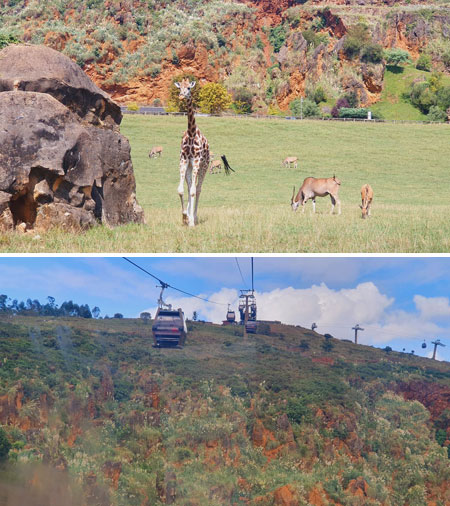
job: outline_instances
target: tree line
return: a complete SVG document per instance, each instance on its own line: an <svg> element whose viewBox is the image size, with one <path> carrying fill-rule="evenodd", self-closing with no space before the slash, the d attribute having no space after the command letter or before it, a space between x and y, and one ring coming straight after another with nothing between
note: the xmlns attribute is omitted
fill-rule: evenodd
<svg viewBox="0 0 450 506"><path fill-rule="evenodd" d="M75 303L71 300L63 302L60 306L57 305L54 297L48 295L46 303L42 303L36 299L33 300L29 298L25 301L20 301L16 299L12 299L3 293L0 297L0 313L28 315L51 316L67 317L69 316L87 318L99 318L100 314L100 308L96 306L91 309L88 304L80 304Z"/></svg>

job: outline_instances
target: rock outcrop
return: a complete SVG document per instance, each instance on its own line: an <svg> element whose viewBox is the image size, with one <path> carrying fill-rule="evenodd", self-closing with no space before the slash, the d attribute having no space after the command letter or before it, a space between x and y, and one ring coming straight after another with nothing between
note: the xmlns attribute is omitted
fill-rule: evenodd
<svg viewBox="0 0 450 506"><path fill-rule="evenodd" d="M0 143L2 147L0 153L0 230L6 231L17 227L44 230L55 226L70 230L83 230L99 222L111 226L132 222L144 222L143 212L136 200L134 176L128 140L119 133L121 117L120 108L101 90L95 86L76 64L56 51L42 46L8 46L0 54Z"/></svg>

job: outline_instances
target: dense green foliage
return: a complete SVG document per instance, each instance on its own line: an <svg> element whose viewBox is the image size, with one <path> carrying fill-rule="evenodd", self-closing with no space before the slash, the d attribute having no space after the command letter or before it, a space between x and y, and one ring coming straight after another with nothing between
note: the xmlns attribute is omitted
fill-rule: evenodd
<svg viewBox="0 0 450 506"><path fill-rule="evenodd" d="M0 426L0 461L5 460L7 457L11 448L11 444L4 429Z"/></svg>
<svg viewBox="0 0 450 506"><path fill-rule="evenodd" d="M362 483L371 504L420 504L441 494L441 500L450 500L445 485L450 478L442 424L445 410L434 421L425 407L417 401L405 401L400 393L409 383L444 391L450 383L450 371L447 364L393 352L388 357L384 351L322 337L301 328L272 324L270 335L257 334L246 339L236 335L235 328L192 322L187 344L183 350L152 349L148 326L141 320L99 320L20 317L8 320L0 316L0 354L7 359L0 368L0 402L13 408L0 411L7 440L12 443L10 454L11 469L0 470L0 485L6 481L36 499L47 486L57 496L63 492L53 487L57 467L67 469L60 485L69 497L76 497L70 505L146 506L163 504L167 493L173 494L173 504L228 504L265 496L268 504L273 504L275 489L289 484L301 504L308 504L309 494L324 487L331 501L355 505L355 483ZM332 345L330 352L322 349L324 342ZM39 473L39 484L32 477ZM114 482L113 469L119 472Z"/></svg>
<svg viewBox="0 0 450 506"><path fill-rule="evenodd" d="M407 64L410 60L410 55L408 51L398 48L393 48L385 51L384 54L386 62L389 65L395 66L399 66L403 64Z"/></svg>
<svg viewBox="0 0 450 506"><path fill-rule="evenodd" d="M224 86L218 83L206 83L201 89L199 93L199 104L200 110L204 113L215 114L219 114L228 109L232 103L232 98Z"/></svg>

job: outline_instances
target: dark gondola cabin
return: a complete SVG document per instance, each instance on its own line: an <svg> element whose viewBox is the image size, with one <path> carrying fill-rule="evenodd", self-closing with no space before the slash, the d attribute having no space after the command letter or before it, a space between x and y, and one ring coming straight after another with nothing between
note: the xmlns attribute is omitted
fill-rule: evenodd
<svg viewBox="0 0 450 506"><path fill-rule="evenodd" d="M235 311L228 309L226 317L226 321L231 324L231 323L235 323L236 318Z"/></svg>
<svg viewBox="0 0 450 506"><path fill-rule="evenodd" d="M185 343L187 333L187 329L183 311L180 308L176 310L159 308L157 311L152 328L154 343L154 347L182 347Z"/></svg>

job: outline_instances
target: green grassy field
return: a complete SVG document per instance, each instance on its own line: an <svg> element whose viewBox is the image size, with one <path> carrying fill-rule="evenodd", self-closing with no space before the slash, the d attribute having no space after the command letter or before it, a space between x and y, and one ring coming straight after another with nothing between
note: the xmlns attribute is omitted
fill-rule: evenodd
<svg viewBox="0 0 450 506"><path fill-rule="evenodd" d="M283 119L198 118L198 124L208 139L211 150L218 155L225 154L236 172L229 177L222 174L206 174L199 206L199 225L193 229L182 226L180 204L177 192L180 138L187 124L184 117L129 116L124 117L121 131L130 139L137 184L137 197L145 212L147 225L128 225L110 229L100 226L84 234L74 235L55 230L36 239L32 235L8 234L0 236L0 251L5 252L278 252L446 252L450 250L450 239L448 163L450 156L449 125L397 124L307 121L287 121ZM307 204L305 214L292 212L290 206L293 185L297 188L306 176L328 177L334 174L341 180L342 216L329 215L330 198L317 199L317 214L313 216L311 202ZM367 182L371 184L375 194L371 219L362 220L359 208L361 185ZM163 145L165 154L159 159L148 159L148 152L152 145ZM281 167L281 160L287 156L299 156L298 169Z"/></svg>

